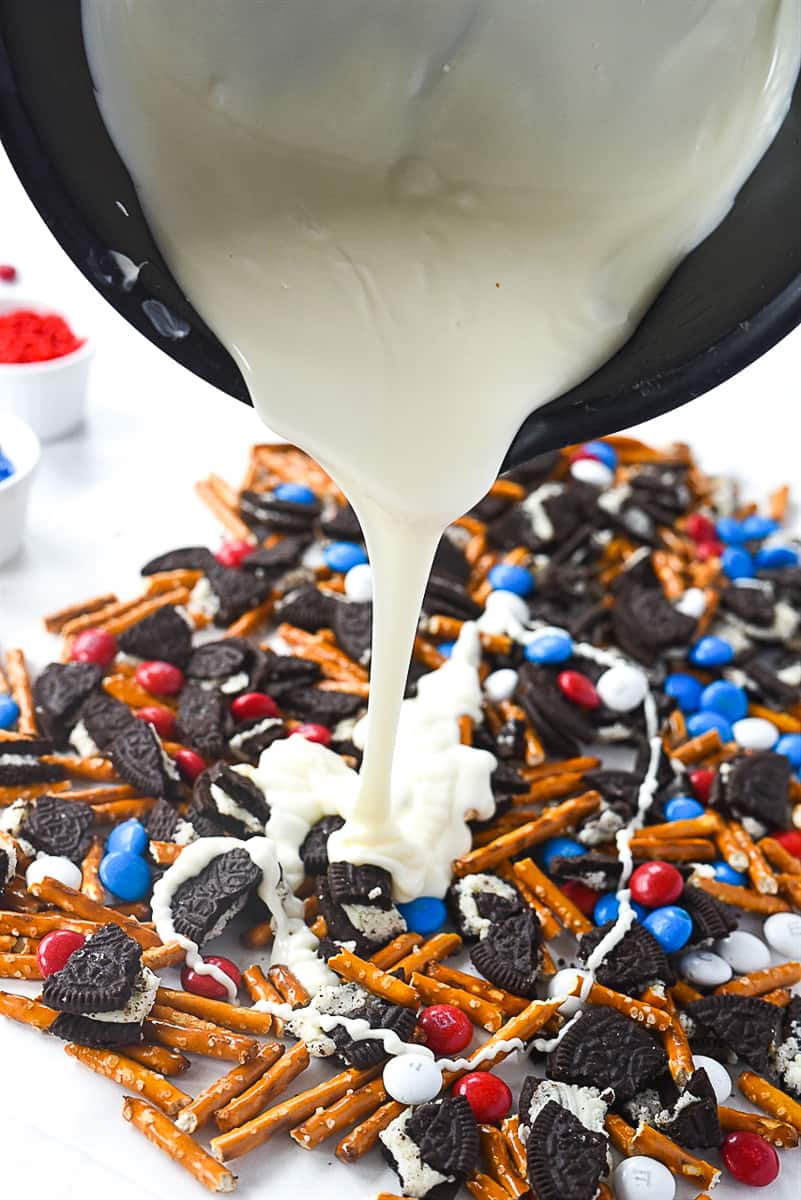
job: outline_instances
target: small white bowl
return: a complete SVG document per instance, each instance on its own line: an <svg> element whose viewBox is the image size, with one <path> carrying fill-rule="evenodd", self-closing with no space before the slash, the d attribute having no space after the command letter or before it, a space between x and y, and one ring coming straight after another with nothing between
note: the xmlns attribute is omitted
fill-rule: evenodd
<svg viewBox="0 0 801 1200"><path fill-rule="evenodd" d="M94 350L90 340L85 340L83 345L70 354L42 362L12 364L0 363L0 412L13 412L30 426L42 441L54 441L74 431L84 420L88 377ZM0 300L0 315L19 310L29 310L45 315L59 312L57 308L16 296ZM84 336L76 330L77 337Z"/></svg>
<svg viewBox="0 0 801 1200"><path fill-rule="evenodd" d="M0 413L0 448L14 466L14 474L0 483L0 565L10 559L21 547L24 536L29 498L34 476L40 457L40 446L39 439L31 428L16 416Z"/></svg>

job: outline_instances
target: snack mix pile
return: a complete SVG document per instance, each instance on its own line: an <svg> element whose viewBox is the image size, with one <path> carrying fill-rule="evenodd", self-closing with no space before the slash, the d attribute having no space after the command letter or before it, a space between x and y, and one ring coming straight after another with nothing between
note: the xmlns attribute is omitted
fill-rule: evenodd
<svg viewBox="0 0 801 1200"><path fill-rule="evenodd" d="M398 904L385 869L328 861L328 837L344 823L330 814L308 826L299 851L305 873L294 902L333 981L311 996L289 964L270 960L278 929L247 841L274 833L270 791L258 785L260 759L279 739L306 738L355 769L361 758L354 726L367 706L372 615L370 570L356 517L328 476L292 445L256 445L239 491L213 475L196 490L227 531L219 549L175 548L142 567L143 593L129 601L102 594L46 618L47 629L62 639L62 655L31 682L22 650L8 649L0 689L0 977L42 983L0 993L0 1014L64 1041L69 1056L124 1088L123 1118L212 1192L236 1188L229 1163L281 1135L352 1164L375 1147L396 1171L400 1195L443 1200L465 1186L477 1200L671 1200L677 1187L701 1200L727 1175L756 1188L796 1169L801 1122L801 850L801 554L782 526L789 498L785 487L771 497L767 515L740 503L729 480L703 476L684 444L659 451L622 436L545 456L506 476L442 539L426 594L406 694L470 639L480 638L483 707L459 719L460 742L493 754L494 816L471 822L472 847L453 863L449 893ZM157 912L164 873L209 837L216 847L171 890L167 939ZM174 1085L200 1054L229 1069L196 1096ZM517 1096L493 1068L514 1057L531 1068ZM296 1090L311 1060L328 1056L334 1069L320 1085ZM205 949L224 930L236 962ZM164 986L158 973L178 967L182 988Z"/></svg>

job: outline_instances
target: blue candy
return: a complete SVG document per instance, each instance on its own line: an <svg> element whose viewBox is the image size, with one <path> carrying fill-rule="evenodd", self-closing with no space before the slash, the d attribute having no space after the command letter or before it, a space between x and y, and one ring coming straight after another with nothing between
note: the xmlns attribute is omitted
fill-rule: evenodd
<svg viewBox="0 0 801 1200"><path fill-rule="evenodd" d="M143 824L136 819L132 818L115 827L110 834L106 843L106 852L110 854L114 852L123 852L142 856L147 849L149 840L147 832Z"/></svg>
<svg viewBox="0 0 801 1200"><path fill-rule="evenodd" d="M587 850L575 840L568 837L555 837L546 841L541 848L541 857L546 870L550 867L551 860L555 857L576 857L584 854Z"/></svg>
<svg viewBox="0 0 801 1200"><path fill-rule="evenodd" d="M689 717L686 723L687 731L691 737L697 737L711 730L715 729L719 732L721 739L724 743L733 740L733 733L731 724L726 718L715 712L697 712Z"/></svg>
<svg viewBox="0 0 801 1200"><path fill-rule="evenodd" d="M720 680L714 682L705 688L701 695L700 708L706 712L716 712L732 723L745 717L748 711L748 698L744 689L728 681Z"/></svg>
<svg viewBox="0 0 801 1200"><path fill-rule="evenodd" d="M288 482L278 485L274 490L274 495L276 499L297 504L306 505L310 506L315 504L317 500L315 493L308 487L297 483Z"/></svg>
<svg viewBox="0 0 801 1200"><path fill-rule="evenodd" d="M542 631L526 645L524 653L527 660L540 664L551 664L562 663L572 657L574 646L573 640L567 632L553 628Z"/></svg>
<svg viewBox="0 0 801 1200"><path fill-rule="evenodd" d="M0 484L15 474L15 470L14 465L2 451L0 451Z"/></svg>
<svg viewBox="0 0 801 1200"><path fill-rule="evenodd" d="M753 560L749 552L741 547L729 546L723 552L721 559L722 568L726 576L732 580L753 578L755 573Z"/></svg>
<svg viewBox="0 0 801 1200"><path fill-rule="evenodd" d="M453 641L447 641L438 644L437 648L442 656L447 659L451 657L454 648L456 643Z"/></svg>
<svg viewBox="0 0 801 1200"><path fill-rule="evenodd" d="M11 729L15 726L20 714L19 708L15 700L11 697L5 694L0 694L0 729L5 730Z"/></svg>
<svg viewBox="0 0 801 1200"><path fill-rule="evenodd" d="M742 524L741 522L732 517L725 517L718 520L716 526L717 532L721 541L728 544L742 544L746 539Z"/></svg>
<svg viewBox="0 0 801 1200"><path fill-rule="evenodd" d="M695 818L702 815L705 811L704 806L691 797L682 795L672 799L665 805L665 815L668 822Z"/></svg>
<svg viewBox="0 0 801 1200"><path fill-rule="evenodd" d="M618 455L612 446L602 441L591 441L584 444L580 448L582 452L603 463L613 472L616 468L618 460Z"/></svg>
<svg viewBox="0 0 801 1200"><path fill-rule="evenodd" d="M733 646L722 638L710 635L702 638L691 647L688 656L692 664L703 667L714 667L727 665L733 660L735 653Z"/></svg>
<svg viewBox="0 0 801 1200"><path fill-rule="evenodd" d="M501 563L491 568L488 574L489 583L494 590L502 590L511 592L522 597L528 597L534 590L534 580L530 572L523 567L518 565Z"/></svg>
<svg viewBox="0 0 801 1200"><path fill-rule="evenodd" d="M444 902L436 897L420 897L410 902L398 904L398 908L411 931L424 935L432 934L443 926L447 918L447 912Z"/></svg>
<svg viewBox="0 0 801 1200"><path fill-rule="evenodd" d="M748 884L748 878L747 874L740 872L733 868L724 860L717 860L711 864L714 871L715 880L736 886L744 886Z"/></svg>
<svg viewBox="0 0 801 1200"><path fill-rule="evenodd" d="M795 768L801 768L801 734L795 733L790 733L781 736L774 747L774 751L787 757Z"/></svg>
<svg viewBox="0 0 801 1200"><path fill-rule="evenodd" d="M745 540L750 541L763 539L778 531L780 527L778 522L770 518L756 514L744 518L741 524Z"/></svg>
<svg viewBox="0 0 801 1200"><path fill-rule="evenodd" d="M619 903L617 897L614 893L607 893L599 898L593 909L593 919L596 925L600 926L617 919L619 912ZM647 910L637 902L630 902L637 920L642 922L647 914Z"/></svg>
<svg viewBox="0 0 801 1200"><path fill-rule="evenodd" d="M352 542L341 541L331 543L323 549L323 555L327 566L333 571L346 573L354 567L368 562L367 554L361 546Z"/></svg>
<svg viewBox="0 0 801 1200"><path fill-rule="evenodd" d="M666 953L673 953L685 946L692 933L692 919L684 909L675 905L668 905L652 910L643 922L644 926L660 944Z"/></svg>
<svg viewBox="0 0 801 1200"><path fill-rule="evenodd" d="M755 564L758 569L783 569L789 567L798 566L801 561L801 556L796 548L789 546L773 546L760 549L755 556Z"/></svg>
<svg viewBox="0 0 801 1200"><path fill-rule="evenodd" d="M110 893L127 902L135 902L144 898L150 890L151 876L150 869L144 858L139 855L126 851L114 851L105 855L101 861L99 869L100 880Z"/></svg>
<svg viewBox="0 0 801 1200"><path fill-rule="evenodd" d="M682 673L675 673L668 676L665 681L664 689L667 694L675 699L684 714L694 713L699 708L703 689L702 684L692 676Z"/></svg>

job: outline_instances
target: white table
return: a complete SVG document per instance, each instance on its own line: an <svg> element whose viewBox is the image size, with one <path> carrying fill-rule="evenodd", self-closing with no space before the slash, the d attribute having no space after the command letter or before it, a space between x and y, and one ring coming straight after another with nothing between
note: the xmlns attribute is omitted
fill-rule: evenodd
<svg viewBox="0 0 801 1200"><path fill-rule="evenodd" d="M139 566L154 554L181 544L216 543L219 528L193 495L192 483L214 470L235 482L244 468L248 446L267 435L254 413L194 378L156 350L107 307L52 240L5 162L0 158L0 262L15 262L22 275L17 294L50 302L91 333L98 345L86 429L45 449L32 505L29 537L24 552L0 571L0 645L23 645L37 668L52 658L56 646L41 628L41 614L103 590L135 595ZM0 1190L38 1200L61 1196L67 1188L85 1200L194 1200L202 1190L121 1123L121 1091L68 1059L55 1042L0 1020ZM801 333L800 329L742 375L686 408L631 431L658 443L680 438L694 444L707 470L736 471L750 495L760 499L784 480L798 481L798 454L801 443ZM375 1154L355 1169L335 1163L332 1148L305 1155L282 1139L241 1161L241 1195L340 1195L342 1200L362 1200L395 1183ZM796 1200L801 1182L801 1159L786 1157L780 1185L770 1191L772 1200ZM726 1184L715 1195L730 1200L753 1194L744 1186ZM192 1090L222 1071L192 1071ZM679 1187L682 1200L698 1190Z"/></svg>

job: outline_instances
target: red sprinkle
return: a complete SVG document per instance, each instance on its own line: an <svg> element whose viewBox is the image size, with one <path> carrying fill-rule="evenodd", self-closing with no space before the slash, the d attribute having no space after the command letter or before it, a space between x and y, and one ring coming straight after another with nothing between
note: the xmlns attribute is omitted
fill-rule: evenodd
<svg viewBox="0 0 801 1200"><path fill-rule="evenodd" d="M589 917L593 916L595 906L602 893L589 887L578 881L572 880L561 881L559 885L564 894L573 902L585 916Z"/></svg>
<svg viewBox="0 0 801 1200"><path fill-rule="evenodd" d="M221 565L234 568L240 567L242 563L257 548L252 544L242 540L229 539L224 541L214 556Z"/></svg>
<svg viewBox="0 0 801 1200"><path fill-rule="evenodd" d="M85 339L78 339L62 316L54 314L43 315L29 310L20 309L0 316L0 362L8 364L34 363L53 360L73 353L83 345Z"/></svg>
<svg viewBox="0 0 801 1200"><path fill-rule="evenodd" d="M180 669L169 663L157 660L142 662L136 669L135 678L142 688L154 695L173 696L180 692L184 683L184 676Z"/></svg>
<svg viewBox="0 0 801 1200"><path fill-rule="evenodd" d="M100 628L89 628L76 635L71 645L70 652L70 661L88 663L107 668L112 663L118 652L118 646L116 638L111 634Z"/></svg>
<svg viewBox="0 0 801 1200"><path fill-rule="evenodd" d="M801 859L801 831L793 830L778 832L772 835L775 841L782 845L785 850L796 858Z"/></svg>
<svg viewBox="0 0 801 1200"><path fill-rule="evenodd" d="M766 1187L775 1181L779 1174L780 1166L779 1158L776 1150L765 1138L748 1131L736 1131L727 1135L721 1146L721 1156L728 1171L739 1181L752 1187Z"/></svg>
<svg viewBox="0 0 801 1200"><path fill-rule="evenodd" d="M710 799L711 789L715 776L715 772L709 768L697 768L689 772L689 780L696 798L703 804L708 804Z"/></svg>
<svg viewBox="0 0 801 1200"><path fill-rule="evenodd" d="M84 935L78 932L66 929L49 931L41 940L36 951L37 961L42 977L46 978L62 969L66 964L71 955L85 944L86 939Z"/></svg>
<svg viewBox="0 0 801 1200"><path fill-rule="evenodd" d="M601 701L593 684L588 677L576 671L568 670L560 673L557 679L557 683L565 697L578 706L589 709L594 709L600 707Z"/></svg>
<svg viewBox="0 0 801 1200"><path fill-rule="evenodd" d="M641 864L631 873L630 886L632 899L649 908L657 908L672 904L681 895L684 885L683 877L676 867L669 863L658 860Z"/></svg>
<svg viewBox="0 0 801 1200"><path fill-rule="evenodd" d="M464 1076L453 1086L453 1095L463 1096L468 1102L477 1121L481 1124L496 1124L505 1118L511 1110L513 1099L510 1089L503 1080L489 1072L483 1071L475 1071Z"/></svg>
<svg viewBox="0 0 801 1200"><path fill-rule="evenodd" d="M701 513L693 513L687 518L686 527L687 533L696 543L713 542L717 540L717 531L714 522L708 517Z"/></svg>
<svg viewBox="0 0 801 1200"><path fill-rule="evenodd" d="M174 754L174 761L182 777L189 783L193 783L207 767L206 761L195 751L189 748L182 748Z"/></svg>
<svg viewBox="0 0 801 1200"><path fill-rule="evenodd" d="M0 264L0 282L11 283L17 282L18 274L17 270L12 264Z"/></svg>
<svg viewBox="0 0 801 1200"><path fill-rule="evenodd" d="M460 1009L448 1004L437 1004L425 1008L418 1018L418 1025L423 1034L425 1043L436 1055L450 1055L459 1053L469 1045L473 1036L473 1027L468 1017Z"/></svg>
<svg viewBox="0 0 801 1200"><path fill-rule="evenodd" d="M184 990L203 997L216 1000L229 1000L229 995L227 989L210 975L203 975L185 965L181 973L181 982ZM236 965L229 959L214 955L204 956L203 962L216 966L231 979L237 989L240 987L242 978L241 973Z"/></svg>
<svg viewBox="0 0 801 1200"><path fill-rule="evenodd" d="M231 703L231 711L236 721L242 721L254 719L277 717L278 709L275 702L269 695L259 692L249 692L238 697Z"/></svg>
<svg viewBox="0 0 801 1200"><path fill-rule="evenodd" d="M151 724L161 738L169 740L175 739L176 731L176 719L174 714L168 709L155 705L143 707L136 712L136 717Z"/></svg>
<svg viewBox="0 0 801 1200"><path fill-rule="evenodd" d="M331 731L322 725L310 723L306 723L298 726L292 730L292 735L298 735L302 736L308 740L325 746L329 746L332 740L332 736Z"/></svg>

